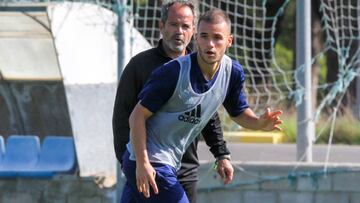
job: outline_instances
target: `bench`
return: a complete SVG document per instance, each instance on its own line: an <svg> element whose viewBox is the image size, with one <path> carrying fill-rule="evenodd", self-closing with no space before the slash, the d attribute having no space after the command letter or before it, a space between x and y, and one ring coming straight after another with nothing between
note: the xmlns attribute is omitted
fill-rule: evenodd
<svg viewBox="0 0 360 203"><path fill-rule="evenodd" d="M233 142L254 143L271 143L275 144L284 142L285 138L284 140L285 135L281 132L273 132L253 131L233 131L231 132L224 132L224 139L229 142Z"/></svg>
<svg viewBox="0 0 360 203"><path fill-rule="evenodd" d="M16 177L41 178L50 178L58 174L70 174L75 172L77 164L74 141L72 137L60 136L46 136L41 144L38 136L28 135L24 136L16 135L12 135L7 138L3 151L2 162L0 159L0 177L9 177L7 178ZM1 138L0 140L0 150L1 148Z"/></svg>

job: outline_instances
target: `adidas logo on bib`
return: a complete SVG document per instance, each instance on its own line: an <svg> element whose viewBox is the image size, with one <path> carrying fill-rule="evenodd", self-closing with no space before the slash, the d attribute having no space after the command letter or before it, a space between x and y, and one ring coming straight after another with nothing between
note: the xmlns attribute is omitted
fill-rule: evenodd
<svg viewBox="0 0 360 203"><path fill-rule="evenodd" d="M178 120L181 121L189 123L196 124L200 123L201 119L201 106L200 104L195 107L195 108L190 111L186 112L183 114L178 116Z"/></svg>

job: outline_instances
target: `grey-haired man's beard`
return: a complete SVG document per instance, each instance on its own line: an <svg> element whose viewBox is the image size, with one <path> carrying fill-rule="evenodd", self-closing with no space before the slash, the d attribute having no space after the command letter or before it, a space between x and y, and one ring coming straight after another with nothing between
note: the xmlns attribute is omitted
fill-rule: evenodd
<svg viewBox="0 0 360 203"><path fill-rule="evenodd" d="M185 45L186 44L179 45L175 45L171 44L169 47L172 51L177 52L181 52L186 48Z"/></svg>

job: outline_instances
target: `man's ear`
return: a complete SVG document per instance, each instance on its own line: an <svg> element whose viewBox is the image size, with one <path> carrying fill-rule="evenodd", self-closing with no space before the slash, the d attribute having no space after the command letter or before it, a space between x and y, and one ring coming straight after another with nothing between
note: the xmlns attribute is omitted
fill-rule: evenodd
<svg viewBox="0 0 360 203"><path fill-rule="evenodd" d="M228 44L227 48L231 47L233 42L233 35L230 35L228 38Z"/></svg>
<svg viewBox="0 0 360 203"><path fill-rule="evenodd" d="M164 24L160 19L159 24L159 29L161 33L164 27Z"/></svg>

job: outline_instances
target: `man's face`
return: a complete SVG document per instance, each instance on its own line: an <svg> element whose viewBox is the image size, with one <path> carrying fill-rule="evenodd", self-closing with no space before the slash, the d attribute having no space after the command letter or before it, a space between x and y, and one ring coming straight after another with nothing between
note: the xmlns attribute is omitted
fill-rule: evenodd
<svg viewBox="0 0 360 203"><path fill-rule="evenodd" d="M208 64L213 64L219 62L225 53L226 49L231 46L233 38L230 31L229 25L224 21L217 23L209 23L201 21L198 27L198 30L196 36L196 41L199 55L204 62Z"/></svg>
<svg viewBox="0 0 360 203"><path fill-rule="evenodd" d="M189 44L195 28L193 23L194 17L192 12L190 8L186 6L183 6L179 4L175 3L174 5L169 8L167 21L164 23L160 22L160 31L162 35L164 44L171 52L176 53L185 53L186 46Z"/></svg>

